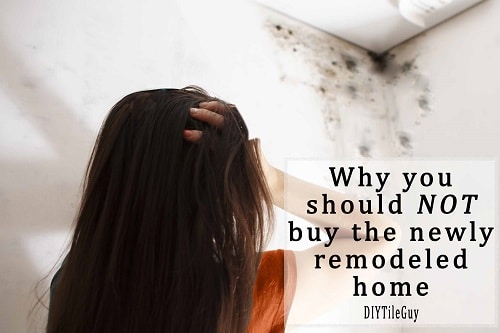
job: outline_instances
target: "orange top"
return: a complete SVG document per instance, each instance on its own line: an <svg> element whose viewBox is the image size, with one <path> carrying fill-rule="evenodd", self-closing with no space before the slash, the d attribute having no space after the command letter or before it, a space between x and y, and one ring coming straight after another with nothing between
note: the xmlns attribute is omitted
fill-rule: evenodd
<svg viewBox="0 0 500 333"><path fill-rule="evenodd" d="M250 322L247 333L280 333L284 332L287 317L295 291L296 283L296 275L295 258L292 251L276 250L264 252L260 262L259 269L254 289L254 302Z"/></svg>

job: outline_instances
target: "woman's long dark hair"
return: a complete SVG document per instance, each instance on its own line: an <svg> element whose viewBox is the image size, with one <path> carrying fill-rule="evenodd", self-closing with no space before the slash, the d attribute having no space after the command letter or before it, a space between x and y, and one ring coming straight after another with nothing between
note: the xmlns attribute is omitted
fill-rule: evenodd
<svg viewBox="0 0 500 333"><path fill-rule="evenodd" d="M112 108L99 133L86 174L82 200L70 249L62 269L50 310L47 329L48 333L99 332L245 332L252 306L252 292L265 234L265 220L272 215L270 195L259 163L257 148L248 139L248 130L235 106L225 104L223 128L216 128L189 117L189 109L204 101L215 100L199 88L188 87L183 89L164 89L136 92L125 97ZM203 135L199 143L190 143L183 138L183 129L202 129Z"/></svg>

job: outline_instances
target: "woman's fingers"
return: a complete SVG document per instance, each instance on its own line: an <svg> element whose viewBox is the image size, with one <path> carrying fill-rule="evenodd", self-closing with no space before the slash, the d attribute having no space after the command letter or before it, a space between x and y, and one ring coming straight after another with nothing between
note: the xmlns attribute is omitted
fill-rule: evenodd
<svg viewBox="0 0 500 333"><path fill-rule="evenodd" d="M203 102L199 104L199 108L191 108L190 113L191 117L200 121L206 122L208 124L217 128L221 128L224 122L224 118L223 114L226 110L226 106L222 103L218 101L210 101L208 102ZM183 135L186 140L193 143L198 143L202 136L203 132L199 130L184 130Z"/></svg>
<svg viewBox="0 0 500 333"><path fill-rule="evenodd" d="M184 130L183 135L185 140L190 141L188 142L196 143L201 139L202 135L202 131L196 130Z"/></svg>
<svg viewBox="0 0 500 333"><path fill-rule="evenodd" d="M208 109L200 108L191 108L190 111L191 116L195 119L205 122L213 126L218 127L222 127L224 121L224 117L222 115L212 111Z"/></svg>
<svg viewBox="0 0 500 333"><path fill-rule="evenodd" d="M203 102L199 103L200 108L202 108L210 110L220 114L224 113L225 109L226 111L226 106L222 103L218 101L209 101L207 102Z"/></svg>

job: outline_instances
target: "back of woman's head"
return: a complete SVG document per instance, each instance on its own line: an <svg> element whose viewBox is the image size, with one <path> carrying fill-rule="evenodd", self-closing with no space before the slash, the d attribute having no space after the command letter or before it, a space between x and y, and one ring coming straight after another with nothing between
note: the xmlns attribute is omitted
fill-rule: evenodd
<svg viewBox="0 0 500 333"><path fill-rule="evenodd" d="M270 213L270 196L262 174L255 145L248 142L248 131L240 114L234 106L224 103L224 125L218 128L195 120L189 116L189 109L204 101L215 100L199 88L188 87L183 89L165 89L136 92L125 97L112 108L99 134L87 171L82 201L70 250L62 270L50 311L48 332L240 332L245 330L252 305L252 292L264 234L264 220ZM204 132L198 143L187 142L183 136L184 129L198 129Z"/></svg>

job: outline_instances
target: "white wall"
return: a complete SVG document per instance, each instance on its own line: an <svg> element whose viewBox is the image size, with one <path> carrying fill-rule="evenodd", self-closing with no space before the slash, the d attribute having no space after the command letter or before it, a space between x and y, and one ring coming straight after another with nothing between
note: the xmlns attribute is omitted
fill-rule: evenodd
<svg viewBox="0 0 500 333"><path fill-rule="evenodd" d="M60 255L77 207L82 176L97 131L108 109L120 98L132 91L157 87L178 87L194 83L238 105L246 119L252 135L261 137L264 150L273 164L284 168L286 157L312 158L375 158L399 156L498 156L499 151L494 144L500 138L496 130L500 123L495 95L499 82L500 29L494 18L500 14L499 1L490 1L393 51L395 56L382 74L377 72L365 51L331 36L302 25L247 1L214 1L209 3L195 0L130 2L125 5L123 1L50 1L11 0L0 3L0 293L0 332L20 332L29 330L26 315L32 304L34 284L48 273ZM282 246L283 235L279 233L270 247ZM31 326L32 332L43 327L43 321ZM432 102L428 105L418 100L423 96ZM400 92L412 98L401 99Z"/></svg>
<svg viewBox="0 0 500 333"><path fill-rule="evenodd" d="M311 112L315 96L299 86L283 86L280 81L279 58L275 53L275 44L265 28L265 18L260 7L251 2L213 1L147 1L141 2L105 1L16 1L1 1L0 8L0 245L0 332L22 332L28 330L27 314L33 302L33 290L35 283L48 273L60 256L77 207L82 176L98 129L109 108L123 96L133 91L158 87L180 87L191 84L200 85L213 93L238 105L247 120L252 135L261 137L265 151L274 164L284 166L284 156L322 154L328 147L320 113ZM42 329L43 322L33 324L31 330ZM42 286L42 292L47 286L49 277Z"/></svg>
<svg viewBox="0 0 500 333"><path fill-rule="evenodd" d="M420 125L415 127L412 133L412 141L415 142L413 153L416 158L463 159L467 160L480 159L496 159L496 185L498 197L498 184L500 148L500 131L499 93L500 81L500 22L500 1L490 0L439 26L417 39L408 43L400 49L418 49L420 54L420 67L429 73L432 90L432 111L428 113ZM499 332L499 327L455 327L447 328L430 327L424 328L404 329L410 333L473 333ZM499 317L498 298L499 291L498 261L498 223L499 201L496 197L496 224L497 264L496 290L490 291L497 294L497 326ZM483 281L476 280L463 288L482 286ZM481 309L481 304L476 304L477 308Z"/></svg>

